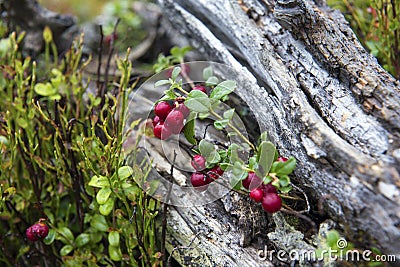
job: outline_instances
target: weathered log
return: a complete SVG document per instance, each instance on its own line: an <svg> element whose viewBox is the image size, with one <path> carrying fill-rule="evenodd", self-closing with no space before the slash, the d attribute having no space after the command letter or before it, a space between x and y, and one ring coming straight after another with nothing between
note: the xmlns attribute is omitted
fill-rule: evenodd
<svg viewBox="0 0 400 267"><path fill-rule="evenodd" d="M262 1L252 0L235 1L213 0L187 0L183 1L159 0L165 15L174 27L197 49L211 60L227 64L242 74L238 79L239 88L236 92L249 106L255 115L262 131L267 131L282 154L294 156L299 161L292 181L309 195L315 211L319 199L326 198L328 214L343 226L348 240L365 249L377 246L386 254L395 254L400 259L400 241L399 170L400 152L399 148L400 102L399 82L382 69L377 62L360 44L340 13L329 8L321 1L299 0ZM170 215L170 220L185 222L190 229L192 211L177 207ZM212 263L216 263L219 255L206 250L202 251ZM179 229L171 229L169 238L182 240ZM191 228L191 234L186 237L198 234L199 229ZM180 241L182 245L189 243L188 239Z"/></svg>

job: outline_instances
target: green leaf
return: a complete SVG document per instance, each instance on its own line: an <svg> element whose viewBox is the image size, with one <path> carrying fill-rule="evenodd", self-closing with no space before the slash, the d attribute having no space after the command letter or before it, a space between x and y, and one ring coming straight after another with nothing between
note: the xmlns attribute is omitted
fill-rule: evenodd
<svg viewBox="0 0 400 267"><path fill-rule="evenodd" d="M49 245L53 243L55 239L56 235L56 231L54 229L50 229L48 234L43 240L43 242L47 245Z"/></svg>
<svg viewBox="0 0 400 267"><path fill-rule="evenodd" d="M193 145L196 145L197 143L197 142L195 138L195 123L196 113L192 112L188 115L187 121L183 129L183 132L185 137L187 141Z"/></svg>
<svg viewBox="0 0 400 267"><path fill-rule="evenodd" d="M209 112L206 112L202 113L198 113L198 118L201 120L208 118L210 115L210 113Z"/></svg>
<svg viewBox="0 0 400 267"><path fill-rule="evenodd" d="M99 210L99 211L102 215L106 216L110 214L113 208L114 204L114 200L111 196L110 199L109 197L105 204L100 205Z"/></svg>
<svg viewBox="0 0 400 267"><path fill-rule="evenodd" d="M86 233L81 233L83 234L78 235L75 241L76 246L78 247L82 247L89 243L90 241L90 235Z"/></svg>
<svg viewBox="0 0 400 267"><path fill-rule="evenodd" d="M258 168L256 171L256 173L258 177L262 177L266 176L269 172L274 161L275 152L276 148L275 147L271 142L267 141L263 141L258 148Z"/></svg>
<svg viewBox="0 0 400 267"><path fill-rule="evenodd" d="M170 84L170 81L168 80L161 80L157 81L154 85L156 87L162 86L168 84Z"/></svg>
<svg viewBox="0 0 400 267"><path fill-rule="evenodd" d="M74 237L72 232L69 228L65 227L60 227L57 232L56 239L59 240L65 244L67 244L74 241Z"/></svg>
<svg viewBox="0 0 400 267"><path fill-rule="evenodd" d="M247 172L243 167L243 166L241 162L235 162L232 171L232 175L230 181L231 186L234 188L235 188L240 185L241 187L241 181L247 177Z"/></svg>
<svg viewBox="0 0 400 267"><path fill-rule="evenodd" d="M63 246L60 250L60 254L61 256L65 256L67 255L73 250L73 246L71 245L67 245Z"/></svg>
<svg viewBox="0 0 400 267"><path fill-rule="evenodd" d="M215 146L211 143L203 139L199 143L199 150L201 155L205 157L206 157L212 153L212 152L216 151Z"/></svg>
<svg viewBox="0 0 400 267"><path fill-rule="evenodd" d="M292 173L296 166L296 160L294 157L290 157L286 162L276 162L275 168L274 172L279 176L283 176L288 175Z"/></svg>
<svg viewBox="0 0 400 267"><path fill-rule="evenodd" d="M25 118L19 117L16 119L16 122L18 125L19 126L22 128L26 129L28 127L28 123L27 120L23 119Z"/></svg>
<svg viewBox="0 0 400 267"><path fill-rule="evenodd" d="M132 168L133 167L127 166L123 166L118 169L118 177L123 180L126 179L134 174L134 172Z"/></svg>
<svg viewBox="0 0 400 267"><path fill-rule="evenodd" d="M172 48L171 48L170 52L172 56L176 58L176 61L180 62L184 60L184 56L185 56L187 52L191 51L193 49L189 46L187 46L180 48L176 46Z"/></svg>
<svg viewBox="0 0 400 267"><path fill-rule="evenodd" d="M105 217L99 214L95 214L91 220L90 224L92 228L93 228L97 230L102 232L106 232L108 229L109 228L106 220Z"/></svg>
<svg viewBox="0 0 400 267"><path fill-rule="evenodd" d="M220 83L215 87L211 93L210 98L217 99L219 100L220 99L234 91L234 90L236 86L236 82L231 80L227 80Z"/></svg>
<svg viewBox="0 0 400 267"><path fill-rule="evenodd" d="M181 71L181 68L179 67L174 67L174 68L171 75L171 78L174 82L180 73Z"/></svg>
<svg viewBox="0 0 400 267"><path fill-rule="evenodd" d="M122 257L122 253L120 247L118 246L119 247L112 246L110 246L108 247L110 259L114 261L121 261Z"/></svg>
<svg viewBox="0 0 400 267"><path fill-rule="evenodd" d="M103 188L99 190L96 196L96 200L99 205L105 204L109 198L112 192L111 188L109 187L103 187Z"/></svg>
<svg viewBox="0 0 400 267"><path fill-rule="evenodd" d="M291 185L287 185L289 186L281 187L278 189L283 193L288 193L292 190L292 186Z"/></svg>
<svg viewBox="0 0 400 267"><path fill-rule="evenodd" d="M114 246L115 247L119 246L120 240L120 235L118 231L111 231L110 233L109 231L108 239L110 246Z"/></svg>
<svg viewBox="0 0 400 267"><path fill-rule="evenodd" d="M212 76L208 78L205 83L206 86L213 86L217 85L219 81L217 77L213 76Z"/></svg>
<svg viewBox="0 0 400 267"><path fill-rule="evenodd" d="M102 176L95 176L97 175L93 176L88 184L88 185L93 187L102 188L106 186L110 186L109 182L107 178L108 177Z"/></svg>
<svg viewBox="0 0 400 267"><path fill-rule="evenodd" d="M199 90L192 90L192 92L191 90L187 96L187 99L194 98L208 98L207 94L206 94L203 92Z"/></svg>
<svg viewBox="0 0 400 267"><path fill-rule="evenodd" d="M223 130L228 124L229 123L229 119L221 119L223 120L218 120L214 121L214 127L218 130Z"/></svg>
<svg viewBox="0 0 400 267"><path fill-rule="evenodd" d="M169 90L165 90L164 93L165 94L162 98L157 101L156 102L155 104L159 103L158 102L171 100L175 100L176 98L177 97L172 89L167 89Z"/></svg>
<svg viewBox="0 0 400 267"><path fill-rule="evenodd" d="M204 80L208 80L212 75L213 77L213 70L212 66L209 66L203 69L203 78Z"/></svg>
<svg viewBox="0 0 400 267"><path fill-rule="evenodd" d="M283 176L279 178L279 182L282 187L285 187L289 185L290 183L290 178L286 175Z"/></svg>
<svg viewBox="0 0 400 267"><path fill-rule="evenodd" d="M49 96L53 95L57 93L57 89L53 87L50 83L42 84L44 83L39 83L35 85L34 90L38 95L45 96Z"/></svg>
<svg viewBox="0 0 400 267"><path fill-rule="evenodd" d="M231 109L230 109L224 112L223 117L226 119L230 120L232 119L235 112L235 109L233 108Z"/></svg>
<svg viewBox="0 0 400 267"><path fill-rule="evenodd" d="M195 112L208 112L211 106L211 104L210 100L207 95L202 92L198 90L194 90L196 91L191 91L188 96L184 103L186 107Z"/></svg>

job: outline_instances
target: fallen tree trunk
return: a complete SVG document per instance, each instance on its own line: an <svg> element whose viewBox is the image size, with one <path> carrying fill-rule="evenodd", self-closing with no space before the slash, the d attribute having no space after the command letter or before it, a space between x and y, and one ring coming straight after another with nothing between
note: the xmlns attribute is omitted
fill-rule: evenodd
<svg viewBox="0 0 400 267"><path fill-rule="evenodd" d="M210 60L227 64L239 73L237 94L246 102L255 115L262 131L267 131L283 155L293 155L298 161L293 182L305 191L311 200L312 210L316 210L317 201L325 198L328 215L343 226L347 240L362 248L379 247L384 254L395 254L400 259L400 242L399 170L400 152L399 148L400 102L399 82L382 69L374 58L364 50L340 13L325 6L324 1L296 0L263 1L251 0L236 1L212 0L159 0L165 15L179 33ZM179 221L191 229L184 240L179 229L169 228L170 240L178 240L179 245L187 245L200 229L190 227L192 210L176 207L170 215L170 221ZM205 249L201 251L211 263L222 264L218 253ZM252 217L246 216L246 209L239 212L235 211L234 216L251 224ZM202 220L209 218L205 210L200 210ZM210 242L216 241L205 236L201 241ZM201 230L210 230L208 225L202 225ZM237 266L245 266L243 262L236 262ZM234 230L241 232L237 223ZM257 253L252 257L257 262Z"/></svg>

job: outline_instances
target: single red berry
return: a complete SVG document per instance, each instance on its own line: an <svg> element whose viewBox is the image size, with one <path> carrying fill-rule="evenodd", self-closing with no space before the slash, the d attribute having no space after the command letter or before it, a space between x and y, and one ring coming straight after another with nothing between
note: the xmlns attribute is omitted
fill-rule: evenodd
<svg viewBox="0 0 400 267"><path fill-rule="evenodd" d="M202 155L197 154L192 158L191 163L192 167L197 171L205 170L206 160Z"/></svg>
<svg viewBox="0 0 400 267"><path fill-rule="evenodd" d="M261 188L256 188L251 191L249 195L251 199L252 199L256 202L261 202L263 200L263 196L264 196L263 190L259 189Z"/></svg>
<svg viewBox="0 0 400 267"><path fill-rule="evenodd" d="M153 131L154 135L159 139L164 140L168 139L171 135L172 133L167 126L166 128L164 124L164 123L160 121L154 128Z"/></svg>
<svg viewBox="0 0 400 267"><path fill-rule="evenodd" d="M212 180L212 181L217 179L221 176L222 176L224 172L220 167L221 166L216 165L207 172L208 177Z"/></svg>
<svg viewBox="0 0 400 267"><path fill-rule="evenodd" d="M205 87L200 85L196 85L192 90L197 90L201 91L206 94L207 92L206 88Z"/></svg>
<svg viewBox="0 0 400 267"><path fill-rule="evenodd" d="M106 36L105 35L104 42L105 44L109 46L111 43L112 40L113 42L118 39L118 34L114 32L115 33L110 34Z"/></svg>
<svg viewBox="0 0 400 267"><path fill-rule="evenodd" d="M262 200L262 206L264 210L270 213L273 213L280 210L282 206L282 201L279 195L275 193L269 193L265 195Z"/></svg>
<svg viewBox="0 0 400 267"><path fill-rule="evenodd" d="M208 187L209 182L210 182L204 174L199 172L196 172L191 175L191 183L193 187L197 190L202 191L206 190Z"/></svg>
<svg viewBox="0 0 400 267"><path fill-rule="evenodd" d="M38 240L38 239L33 231L32 226L31 226L27 228L26 231L26 237L29 239L27 240L33 241L33 242Z"/></svg>
<svg viewBox="0 0 400 267"><path fill-rule="evenodd" d="M161 119L159 120L165 120L165 119L171 111L172 109L169 103L165 101L160 101L162 102L157 103L154 109L155 114Z"/></svg>
<svg viewBox="0 0 400 267"><path fill-rule="evenodd" d="M159 116L156 116L154 117L152 122L154 127L161 121Z"/></svg>
<svg viewBox="0 0 400 267"><path fill-rule="evenodd" d="M248 189L251 191L254 189L259 187L262 183L261 179L253 172L249 172L247 178L243 180L242 179L242 184L244 188Z"/></svg>
<svg viewBox="0 0 400 267"><path fill-rule="evenodd" d="M45 219L40 219L39 222L31 226L26 230L26 234L27 238L31 241L37 241L38 239L42 239L46 237L47 236L49 232L49 228L48 227L43 221L45 221Z"/></svg>
<svg viewBox="0 0 400 267"><path fill-rule="evenodd" d="M273 193L277 193L276 187L274 186L270 183L268 184L262 184L260 187L264 193L264 194Z"/></svg>
<svg viewBox="0 0 400 267"><path fill-rule="evenodd" d="M184 103L180 103L176 101L175 104L175 105L178 104L178 107L174 109L176 109L179 110L183 115L185 119L189 114L190 113L190 109L185 106Z"/></svg>
<svg viewBox="0 0 400 267"><path fill-rule="evenodd" d="M165 125L172 133L176 134L180 133L182 129L184 126L184 117L181 111L174 109L168 115L165 120Z"/></svg>
<svg viewBox="0 0 400 267"><path fill-rule="evenodd" d="M277 161L280 162L285 162L289 159L288 158L281 156L277 158Z"/></svg>

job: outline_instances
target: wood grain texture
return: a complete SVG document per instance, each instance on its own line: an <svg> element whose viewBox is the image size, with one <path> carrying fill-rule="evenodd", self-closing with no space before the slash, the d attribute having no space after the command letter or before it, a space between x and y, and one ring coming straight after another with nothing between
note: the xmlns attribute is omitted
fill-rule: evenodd
<svg viewBox="0 0 400 267"><path fill-rule="evenodd" d="M262 131L267 130L282 155L293 155L298 161L293 182L307 192L314 204L321 198L327 195L335 196L327 201L329 215L340 223L346 230L346 238L359 246L367 247L378 246L385 254L395 254L400 258L399 153L399 82L382 69L374 58L363 49L341 14L328 8L321 2L297 0L282 1L254 0L233 1L213 0L189 0L181 1L159 0L169 21L190 43L210 60L228 64L239 73L237 94L247 103L254 113ZM180 211L172 215L188 220L187 211ZM171 239L176 235L172 231Z"/></svg>

